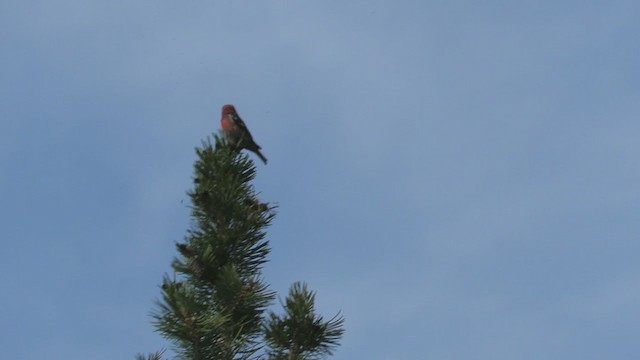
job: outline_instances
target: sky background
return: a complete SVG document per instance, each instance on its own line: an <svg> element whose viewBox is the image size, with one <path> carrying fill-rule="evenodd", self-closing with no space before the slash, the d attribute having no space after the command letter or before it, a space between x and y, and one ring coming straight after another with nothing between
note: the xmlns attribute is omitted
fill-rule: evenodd
<svg viewBox="0 0 640 360"><path fill-rule="evenodd" d="M636 1L299 1L0 1L0 238L0 335L3 359L133 359L135 353L171 347L151 326L149 314L160 291L158 286L189 226L188 198L196 145L219 128L220 107L233 102L270 161L267 167L259 162L255 186L264 201L279 203L278 214L267 235L273 249L264 271L266 281L282 296L293 281L304 280L317 292L317 310L329 318L340 310L346 319L346 334L333 359L637 359L640 349L640 109L640 3Z"/></svg>

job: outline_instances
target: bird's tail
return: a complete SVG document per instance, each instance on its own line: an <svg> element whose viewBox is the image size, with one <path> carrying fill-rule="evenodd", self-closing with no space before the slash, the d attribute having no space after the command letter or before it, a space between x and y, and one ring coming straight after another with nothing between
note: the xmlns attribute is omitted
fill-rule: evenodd
<svg viewBox="0 0 640 360"><path fill-rule="evenodd" d="M267 164L267 158L259 151L261 150L256 150L254 151L259 158L266 164Z"/></svg>

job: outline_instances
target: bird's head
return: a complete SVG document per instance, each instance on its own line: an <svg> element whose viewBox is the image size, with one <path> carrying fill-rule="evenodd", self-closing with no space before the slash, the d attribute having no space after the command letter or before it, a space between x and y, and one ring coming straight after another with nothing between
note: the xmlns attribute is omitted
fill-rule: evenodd
<svg viewBox="0 0 640 360"><path fill-rule="evenodd" d="M225 116L231 114L236 114L236 111L234 106L230 104L227 104L222 107L222 115Z"/></svg>

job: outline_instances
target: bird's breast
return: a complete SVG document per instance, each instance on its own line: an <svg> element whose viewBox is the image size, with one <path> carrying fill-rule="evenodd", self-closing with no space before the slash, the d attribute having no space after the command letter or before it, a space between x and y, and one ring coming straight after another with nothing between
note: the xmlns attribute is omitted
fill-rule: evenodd
<svg viewBox="0 0 640 360"><path fill-rule="evenodd" d="M228 131L234 131L235 129L235 124L231 121L225 117L224 116L221 120L221 126L223 130Z"/></svg>

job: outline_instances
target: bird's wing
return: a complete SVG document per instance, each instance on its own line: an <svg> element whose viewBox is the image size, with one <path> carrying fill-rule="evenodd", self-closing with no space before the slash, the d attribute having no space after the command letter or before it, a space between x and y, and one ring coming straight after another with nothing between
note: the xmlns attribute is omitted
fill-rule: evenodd
<svg viewBox="0 0 640 360"><path fill-rule="evenodd" d="M244 133L248 136L249 139L252 139L251 133L249 131L246 125L239 115L235 114L234 117L236 124L242 131Z"/></svg>

